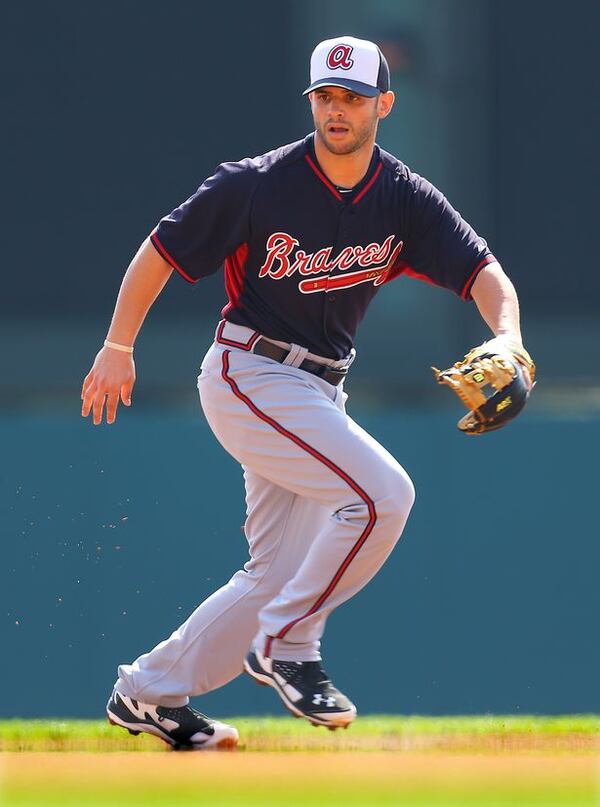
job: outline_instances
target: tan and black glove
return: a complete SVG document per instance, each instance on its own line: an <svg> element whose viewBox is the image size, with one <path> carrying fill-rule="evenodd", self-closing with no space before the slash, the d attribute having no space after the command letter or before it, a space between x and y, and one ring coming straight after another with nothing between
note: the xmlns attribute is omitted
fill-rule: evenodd
<svg viewBox="0 0 600 807"><path fill-rule="evenodd" d="M521 412L535 383L535 365L530 356L520 343L507 337L499 336L473 349L460 361L444 371L432 367L438 383L448 385L459 397L470 411L456 424L460 430L468 434L480 434L503 427Z"/></svg>

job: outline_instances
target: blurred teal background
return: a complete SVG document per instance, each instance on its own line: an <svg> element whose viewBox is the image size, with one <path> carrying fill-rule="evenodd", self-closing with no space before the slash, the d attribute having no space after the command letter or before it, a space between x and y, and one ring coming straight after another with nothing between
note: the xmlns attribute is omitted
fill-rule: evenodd
<svg viewBox="0 0 600 807"><path fill-rule="evenodd" d="M129 661L164 637L206 596L244 562L242 476L236 464L218 447L199 410L194 379L225 299L221 272L192 288L174 276L151 313L136 345L138 376L133 409L122 412L116 426L95 428L79 417L81 383L104 337L123 272L138 246L160 217L193 192L217 164L302 138L311 127L305 98L309 54L318 40L344 32L376 40L389 58L397 100L394 112L380 130L379 143L435 183L485 238L519 289L526 344L538 362L540 381L526 412L506 430L474 440L454 429L461 409L450 393L435 386L429 366L447 366L488 335L476 309L440 290L404 278L384 288L372 305L358 338L358 357L348 384L350 412L405 464L417 487L417 503L402 542L376 580L331 618L323 646L329 670L365 712L587 712L600 710L598 470L600 439L600 276L595 261L600 118L595 54L600 5L590 2L459 0L342 0L204 4L109 0L101 5L61 0L52 4L27 1L5 8L3 34L2 210L4 273L0 294L1 398L0 532L3 548L0 637L4 657L0 716L99 716L119 662ZM278 712L273 696L240 679L203 699L202 708L222 714Z"/></svg>

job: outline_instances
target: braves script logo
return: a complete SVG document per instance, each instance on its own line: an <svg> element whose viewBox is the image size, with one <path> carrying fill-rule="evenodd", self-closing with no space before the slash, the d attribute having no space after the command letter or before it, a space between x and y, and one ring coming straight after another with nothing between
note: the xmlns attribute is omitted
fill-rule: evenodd
<svg viewBox="0 0 600 807"><path fill-rule="evenodd" d="M354 60L350 58L354 47L344 44L340 44L333 47L328 54L326 62L328 68L332 70L339 68L346 70L350 69L354 65Z"/></svg>
<svg viewBox="0 0 600 807"><path fill-rule="evenodd" d="M381 285L395 265L403 246L403 240L394 245L395 235L389 235L382 244L373 242L364 247L360 245L344 248L332 259L333 247L327 247L310 254L299 248L299 240L284 232L276 232L269 236L266 243L266 258L259 271L259 279L268 276L276 281L291 276L297 272L304 277L298 284L299 291L305 294L343 289L367 282L372 282L376 286ZM335 269L349 273L330 277L330 273ZM364 268L353 272L347 271L356 265ZM307 278L312 275L322 275L316 278Z"/></svg>

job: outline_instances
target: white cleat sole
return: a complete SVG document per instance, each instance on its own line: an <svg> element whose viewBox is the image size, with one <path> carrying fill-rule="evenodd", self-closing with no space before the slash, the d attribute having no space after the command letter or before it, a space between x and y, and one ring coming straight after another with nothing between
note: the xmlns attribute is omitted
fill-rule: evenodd
<svg viewBox="0 0 600 807"><path fill-rule="evenodd" d="M338 716L307 715L297 708L278 684L274 678L269 675L259 673L253 669L244 658L244 668L248 674L254 678L259 684L272 687L280 697L286 709L292 713L294 717L307 719L314 727L323 726L333 730L340 728L347 729L356 717L356 710L342 713Z"/></svg>
<svg viewBox="0 0 600 807"><path fill-rule="evenodd" d="M110 724L128 730L130 734L136 736L142 733L150 734L159 738L172 748L176 750L183 749L196 751L205 750L230 750L237 747L239 739L238 731L231 726L219 723L214 723L215 734L207 737L206 741L183 746L175 742L165 733L161 732L159 728L149 724L129 723L107 710L107 716Z"/></svg>

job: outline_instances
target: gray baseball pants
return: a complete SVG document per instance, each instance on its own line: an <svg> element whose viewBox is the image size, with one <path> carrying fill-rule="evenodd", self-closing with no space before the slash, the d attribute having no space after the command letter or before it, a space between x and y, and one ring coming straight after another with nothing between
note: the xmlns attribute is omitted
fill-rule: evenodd
<svg viewBox="0 0 600 807"><path fill-rule="evenodd" d="M225 585L206 599L170 637L132 663L119 666L118 691L143 702L175 707L186 704L190 695L204 694L225 684L241 674L243 658L252 644L273 658L289 660L320 660L320 640L329 614L365 586L381 567L401 535L414 500L414 488L406 472L383 447L345 413L345 392L292 364L283 364L250 352L256 336L252 330L227 323L205 356L198 384L201 404L208 423L222 446L243 466L246 490L247 517L245 528L251 558ZM291 360L299 365L307 352L300 347Z"/></svg>

